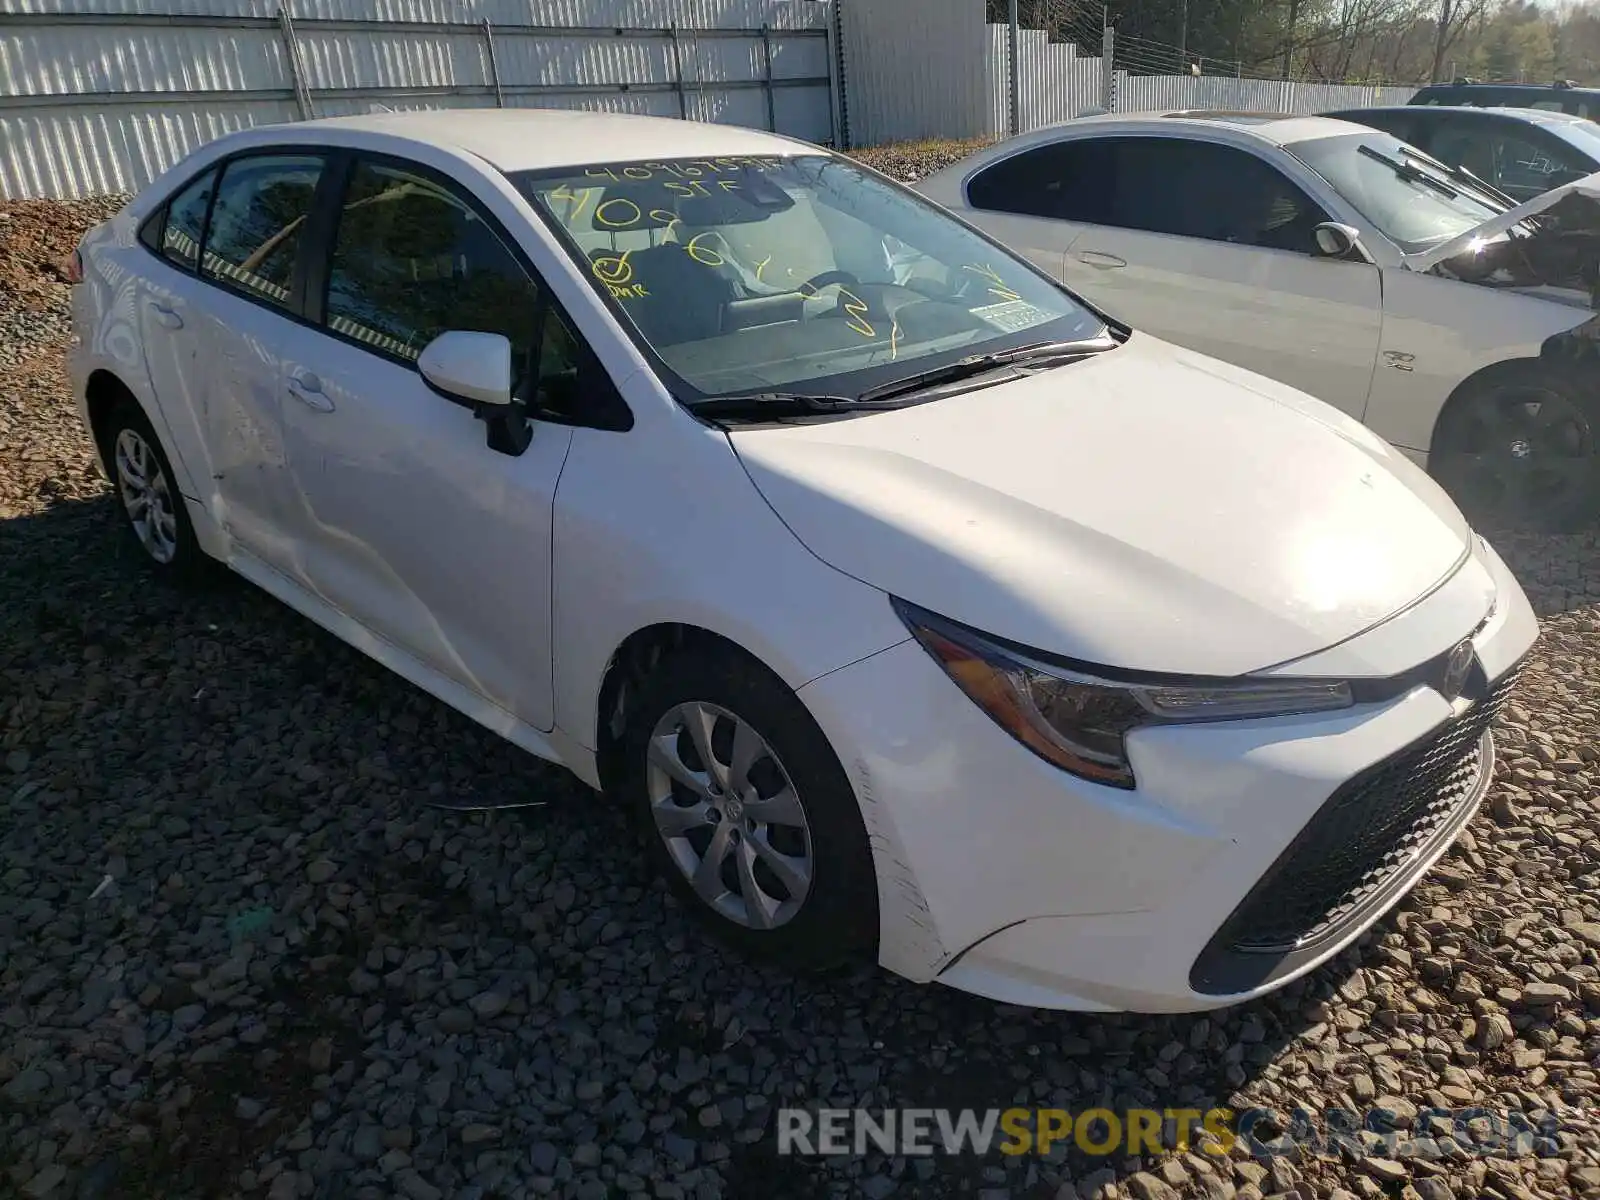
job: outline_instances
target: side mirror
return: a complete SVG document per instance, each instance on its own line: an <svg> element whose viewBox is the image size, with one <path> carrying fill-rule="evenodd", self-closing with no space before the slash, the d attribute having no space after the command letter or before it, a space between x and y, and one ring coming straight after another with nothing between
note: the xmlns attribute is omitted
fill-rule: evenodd
<svg viewBox="0 0 1600 1200"><path fill-rule="evenodd" d="M1325 222L1315 226L1314 237L1320 256L1337 259L1352 257L1359 247L1359 230L1352 226L1335 222Z"/></svg>
<svg viewBox="0 0 1600 1200"><path fill-rule="evenodd" d="M504 335L480 332L449 331L438 336L425 347L418 359L418 369L429 386L448 399L474 409L509 407L512 403L511 390L512 381L511 348L509 340Z"/></svg>
<svg viewBox="0 0 1600 1200"><path fill-rule="evenodd" d="M487 442L492 449L514 456L522 454L531 440L532 430L522 406L513 395L512 345L504 335L484 332L448 331L431 340L418 358L418 369L427 385L443 397L473 410L488 425Z"/></svg>

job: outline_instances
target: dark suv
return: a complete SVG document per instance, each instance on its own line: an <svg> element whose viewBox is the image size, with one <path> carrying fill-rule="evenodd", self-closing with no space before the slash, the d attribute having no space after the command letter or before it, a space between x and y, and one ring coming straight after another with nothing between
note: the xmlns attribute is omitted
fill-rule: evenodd
<svg viewBox="0 0 1600 1200"><path fill-rule="evenodd" d="M1562 113L1513 108L1418 107L1410 105L1330 111L1321 115L1369 126L1390 134L1452 166L1464 168L1520 203L1560 185L1600 171L1600 123Z"/></svg>
<svg viewBox="0 0 1600 1200"><path fill-rule="evenodd" d="M1593 119L1600 116L1600 88L1578 87L1564 80L1550 85L1485 83L1469 79L1459 79L1451 83L1428 85L1419 90L1409 101L1409 105L1428 105L1526 108L1562 112Z"/></svg>

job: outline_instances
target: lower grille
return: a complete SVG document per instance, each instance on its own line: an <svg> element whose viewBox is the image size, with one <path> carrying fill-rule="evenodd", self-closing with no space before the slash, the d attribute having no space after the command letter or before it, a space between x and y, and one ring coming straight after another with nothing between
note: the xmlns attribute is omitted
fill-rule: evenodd
<svg viewBox="0 0 1600 1200"><path fill-rule="evenodd" d="M1515 670L1504 676L1482 700L1429 735L1347 782L1327 801L1224 924L1196 963L1195 975L1208 975L1219 959L1239 955L1287 955L1306 948L1338 932L1384 884L1416 859L1475 792L1484 769L1483 736L1515 683Z"/></svg>

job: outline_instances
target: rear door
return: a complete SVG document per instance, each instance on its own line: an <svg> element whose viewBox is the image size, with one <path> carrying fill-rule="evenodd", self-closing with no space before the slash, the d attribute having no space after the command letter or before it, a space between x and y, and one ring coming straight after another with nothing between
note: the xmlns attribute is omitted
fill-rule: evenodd
<svg viewBox="0 0 1600 1200"><path fill-rule="evenodd" d="M181 489L213 510L215 486L204 430L209 360L202 352L200 300L206 290L197 277L201 240L219 169L211 167L177 191L164 207L148 218L138 233L140 242L159 261L149 262L138 272L134 316L152 391L172 438L169 448L175 469L187 479L178 481Z"/></svg>
<svg viewBox="0 0 1600 1200"><path fill-rule="evenodd" d="M1330 259L1316 254L1313 231L1328 215L1292 180L1265 160L1235 146L1185 138L1128 136L1102 140L1113 151L1103 184L1110 192L1104 223L1085 226L1066 254L1066 281L1092 301L1140 329L1300 388L1358 418L1365 413L1382 321L1380 271L1368 263Z"/></svg>
<svg viewBox="0 0 1600 1200"><path fill-rule="evenodd" d="M163 261L148 272L140 295L138 317L153 388L199 497L235 545L278 567L293 560L294 544L283 535L293 504L284 456L277 382L282 341L298 317L301 232L325 167L325 152L314 150L254 151L231 158L190 183L173 198L162 221L147 224L140 237Z"/></svg>

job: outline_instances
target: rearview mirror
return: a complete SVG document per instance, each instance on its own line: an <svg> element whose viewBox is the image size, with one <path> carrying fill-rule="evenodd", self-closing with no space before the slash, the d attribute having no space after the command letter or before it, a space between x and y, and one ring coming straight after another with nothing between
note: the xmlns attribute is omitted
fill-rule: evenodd
<svg viewBox="0 0 1600 1200"><path fill-rule="evenodd" d="M1314 236L1320 256L1331 258L1347 258L1355 253L1359 245L1359 230L1352 226L1335 222L1324 222L1315 227Z"/></svg>
<svg viewBox="0 0 1600 1200"><path fill-rule="evenodd" d="M472 409L488 426L487 441L490 448L513 456L522 454L531 440L531 426L521 405L513 395L512 346L502 334L466 331L447 331L429 343L418 358L418 369L428 386L447 399Z"/></svg>

